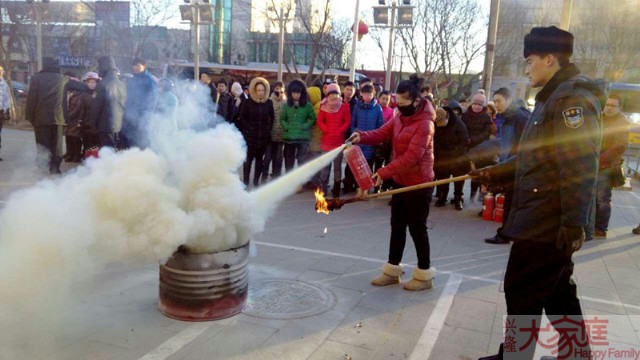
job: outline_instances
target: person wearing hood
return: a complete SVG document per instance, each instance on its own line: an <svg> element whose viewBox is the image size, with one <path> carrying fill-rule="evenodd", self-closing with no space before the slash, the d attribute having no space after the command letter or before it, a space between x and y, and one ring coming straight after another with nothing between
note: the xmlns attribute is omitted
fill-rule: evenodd
<svg viewBox="0 0 640 360"><path fill-rule="evenodd" d="M230 108L230 122L238 126L238 119L240 107L244 99L242 85L238 82L233 82L231 88L231 94L232 98Z"/></svg>
<svg viewBox="0 0 640 360"><path fill-rule="evenodd" d="M82 159L82 125L88 115L90 98L82 95L91 96L87 93L77 92L69 92L67 99L68 107L65 130L64 131L67 153L62 157L66 162L79 163ZM66 72L64 76L68 76L70 80L79 81L78 75L72 72Z"/></svg>
<svg viewBox="0 0 640 360"><path fill-rule="evenodd" d="M348 103L343 102L340 93L340 89L337 84L333 83L326 86L327 92L327 96L322 100L317 120L317 124L322 132L321 145L322 152L329 152L341 146L345 143L345 133L349 129L351 122L351 117ZM334 184L332 191L333 198L340 197L340 188L342 177L342 164L343 156L341 152L331 163L320 172L322 191L326 194L328 190L328 185L332 166L333 166Z"/></svg>
<svg viewBox="0 0 640 360"><path fill-rule="evenodd" d="M284 150L285 168L287 172L293 170L296 159L300 167L306 160L311 134L310 130L317 120L312 106L308 99L306 86L301 80L293 80L287 87L287 103L283 108L280 121L284 132L284 138L285 146Z"/></svg>
<svg viewBox="0 0 640 360"><path fill-rule="evenodd" d="M142 148L148 146L148 116L155 110L158 94L158 87L155 80L146 68L146 61L141 58L135 58L132 63L134 73L132 78L127 81L127 99L121 137L123 147L127 148L136 146Z"/></svg>
<svg viewBox="0 0 640 360"><path fill-rule="evenodd" d="M499 88L493 95L494 102L499 116L503 119L500 128L499 138L500 146L500 154L498 158L498 162L505 161L511 157L516 155L519 142L527 122L529 120L530 114L516 105L511 92L508 88ZM513 184L503 184L502 189L505 197L503 219L503 226L497 230L497 234L494 237L485 239L485 242L492 244L509 244L510 240L501 234L511 209L511 201L514 195L513 190Z"/></svg>
<svg viewBox="0 0 640 360"><path fill-rule="evenodd" d="M458 101L452 100L448 102L447 107L449 107L456 115L460 120L462 117L463 111L461 106Z"/></svg>
<svg viewBox="0 0 640 360"><path fill-rule="evenodd" d="M264 155L268 145L271 140L271 132L274 121L274 108L272 100L268 98L270 91L270 86L266 79L259 77L252 79L249 86L250 96L240 107L239 120L239 128L243 135L247 146L247 158L244 164L243 179L247 187L249 183L252 164L255 160L253 187L259 186L262 173Z"/></svg>
<svg viewBox="0 0 640 360"><path fill-rule="evenodd" d="M38 154L37 159L39 167L43 167L39 160L47 158L49 174L61 174L60 167L62 159L62 139L64 128L68 114L67 93L71 91L78 91L83 92L88 91L86 85L78 81L70 81L69 77L61 75L58 63L52 57L44 57L43 62L43 68L31 78L25 111L25 117L34 127Z"/></svg>
<svg viewBox="0 0 640 360"><path fill-rule="evenodd" d="M391 141L393 157L390 163L376 172L372 177L377 187L385 180L393 179L395 189L432 181L435 177L433 169L434 161L433 147L435 111L429 100L421 98L417 80L403 80L397 87L398 114L379 129L365 132L357 131L351 136L353 143L372 145ZM391 235L388 262L383 266L382 274L372 280L373 286L386 286L400 283L403 272L401 262L406 241L406 231L408 227L415 246L418 262L412 273L412 279L404 284L404 289L412 291L432 289L435 270L431 265L429 239L427 229L427 221L432 194L432 187L394 195L391 201Z"/></svg>
<svg viewBox="0 0 640 360"><path fill-rule="evenodd" d="M452 176L455 177L465 175L469 170L469 161L465 156L469 140L469 136L466 127L450 107L445 107L436 109L436 125L434 141L434 150L435 162L434 167L435 175L437 180L447 179ZM463 210L463 191L464 181L458 181L454 183L454 197L453 201L456 210ZM437 200L434 206L439 207L445 206L449 190L449 184L438 185L436 194Z"/></svg>
<svg viewBox="0 0 640 360"><path fill-rule="evenodd" d="M321 144L322 132L318 126L316 121L310 130L310 141L307 153L307 161L310 161L316 158L322 154ZM322 95L320 87L309 87L307 90L310 102L313 108L317 120L320 110ZM321 172L317 172L313 177L306 185L305 187L312 190L321 187Z"/></svg>
<svg viewBox="0 0 640 360"><path fill-rule="evenodd" d="M473 148L485 141L490 139L493 129L493 124L490 117L487 113L487 101L486 96L478 92L472 99L472 103L468 108L466 112L462 115L461 119L466 126L468 131L470 140L468 147L469 151L473 153ZM471 185L470 202L474 201L480 184L476 180L471 180Z"/></svg>
<svg viewBox="0 0 640 360"><path fill-rule="evenodd" d="M534 28L524 37L524 55L527 64L525 72L533 88L542 87L536 96L535 108L522 133L516 155L496 165L476 170L469 173L485 183L514 182L514 195L509 216L501 234L513 240L504 279L504 288L507 310L506 322L518 330L510 340L511 357L521 359L533 359L536 345L526 346L527 342L538 337L538 330L524 331L525 327L540 323L543 310L552 324L557 321L562 325L573 323L575 327L585 329L582 310L575 283L572 278L574 266L571 256L583 246L595 195L602 134L600 114L605 100L604 82L597 82L580 75L580 71L570 60L573 50L573 34L552 26ZM578 341L571 344L575 353L591 354L590 344ZM483 359L503 359L508 349L501 345L499 353Z"/></svg>
<svg viewBox="0 0 640 360"><path fill-rule="evenodd" d="M285 132L280 121L283 112L283 108L287 102L287 97L285 94L284 84L279 81L274 84L272 93L270 98L273 103L274 111L274 121L271 133L271 141L267 147L264 158L262 178L263 183L268 181L270 168L272 168L271 175L272 179L278 178L282 173L284 141L284 134Z"/></svg>
<svg viewBox="0 0 640 360"><path fill-rule="evenodd" d="M374 90L372 85L367 84L361 88L361 99L359 99L354 107L351 118L351 124L350 129L352 134L355 130L365 131L370 131L380 128L384 123L382 108L379 105L373 94ZM369 165L369 167L373 169L373 165L375 158L375 150L374 146L364 145L359 145Z"/></svg>
<svg viewBox="0 0 640 360"><path fill-rule="evenodd" d="M125 104L127 100L127 88L118 78L119 72L112 56L104 56L99 59L99 74L102 79L98 84L94 101L92 104L89 118L90 124L97 132L100 145L114 148L118 146L119 132L121 131L124 119L125 109Z"/></svg>
<svg viewBox="0 0 640 360"><path fill-rule="evenodd" d="M81 154L85 154L88 149L99 146L99 140L97 131L90 123L89 118L90 120L91 109L93 102L96 97L96 88L101 79L97 72L88 72L83 75L82 80L88 87L89 91L81 94L83 106L86 106L85 116L79 123L81 128L82 144L82 149Z"/></svg>

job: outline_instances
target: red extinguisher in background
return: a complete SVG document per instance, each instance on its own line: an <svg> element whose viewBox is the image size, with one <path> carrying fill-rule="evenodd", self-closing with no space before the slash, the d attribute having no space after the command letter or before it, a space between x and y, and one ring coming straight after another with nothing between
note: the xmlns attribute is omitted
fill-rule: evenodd
<svg viewBox="0 0 640 360"><path fill-rule="evenodd" d="M502 223L503 221L504 211L505 195L503 194L498 194L495 200L496 206L493 219L495 222Z"/></svg>
<svg viewBox="0 0 640 360"><path fill-rule="evenodd" d="M366 192L374 186L372 178L373 173L366 160L360 147L351 145L344 150L344 158L346 159L347 163L350 168L359 187L365 192Z"/></svg>
<svg viewBox="0 0 640 360"><path fill-rule="evenodd" d="M488 221L494 220L493 219L493 215L495 204L495 200L494 195L490 192L484 197L483 204L482 219Z"/></svg>

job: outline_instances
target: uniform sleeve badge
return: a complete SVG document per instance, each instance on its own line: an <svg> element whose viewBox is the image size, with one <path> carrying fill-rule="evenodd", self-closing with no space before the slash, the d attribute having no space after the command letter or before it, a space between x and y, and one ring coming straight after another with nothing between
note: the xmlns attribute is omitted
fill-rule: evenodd
<svg viewBox="0 0 640 360"><path fill-rule="evenodd" d="M563 111L564 122L567 127L575 129L583 125L584 121L583 112L583 107L572 107Z"/></svg>

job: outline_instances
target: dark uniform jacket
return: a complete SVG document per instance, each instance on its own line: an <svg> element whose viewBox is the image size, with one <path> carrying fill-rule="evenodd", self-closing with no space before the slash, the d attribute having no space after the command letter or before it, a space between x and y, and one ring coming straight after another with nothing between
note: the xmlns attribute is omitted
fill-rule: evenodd
<svg viewBox="0 0 640 360"><path fill-rule="evenodd" d="M622 156L628 144L629 132L629 123L623 113L619 113L616 115L611 117L604 115L602 117L603 128L602 145L600 159L600 169L615 167L619 167Z"/></svg>
<svg viewBox="0 0 640 360"><path fill-rule="evenodd" d="M550 243L555 242L561 226L586 227L589 221L588 213L595 194L601 136L600 114L604 97L604 86L579 75L578 68L571 64L558 71L537 95L535 108L521 138L517 155L498 165L491 174L497 179L514 180L514 195L511 211L501 234L513 239Z"/></svg>
<svg viewBox="0 0 640 360"><path fill-rule="evenodd" d="M503 161L515 155L516 156L518 144L527 122L531 115L528 111L513 104L507 109L506 109L502 115L504 120L502 125L500 128L500 145L501 143L500 161Z"/></svg>
<svg viewBox="0 0 640 360"><path fill-rule="evenodd" d="M434 145L435 166L451 163L452 160L461 159L465 155L469 141L469 135L466 127L450 108L446 107L444 109L448 114L448 122L446 126L435 128Z"/></svg>
<svg viewBox="0 0 640 360"><path fill-rule="evenodd" d="M461 119L466 126L469 134L470 140L469 147L470 149L489 139L492 134L492 128L493 124L490 116L486 112L486 107L479 113L474 113L470 106L464 114L462 114L462 119Z"/></svg>
<svg viewBox="0 0 640 360"><path fill-rule="evenodd" d="M118 72L113 59L107 58L100 58L100 74L102 78L96 89L96 96L91 106L89 119L90 123L98 132L107 133L116 133L120 131L122 127L126 100L127 100L127 88L118 78L117 74Z"/></svg>

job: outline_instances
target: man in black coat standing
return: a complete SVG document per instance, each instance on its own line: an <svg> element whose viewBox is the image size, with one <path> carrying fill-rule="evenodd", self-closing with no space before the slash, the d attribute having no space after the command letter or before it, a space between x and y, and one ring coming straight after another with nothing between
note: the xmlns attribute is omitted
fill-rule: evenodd
<svg viewBox="0 0 640 360"><path fill-rule="evenodd" d="M512 208L502 233L513 241L504 280L504 287L507 309L507 325L514 331L506 336L498 354L484 359L502 359L506 354L518 359L532 359L536 342L525 345L531 339L537 339L543 309L555 327L573 327L578 331L585 329L580 302L577 296L576 284L572 279L573 269L572 254L580 249L585 239L585 229L589 222L589 212L595 194L601 136L600 114L604 100L604 86L580 75L580 71L569 59L573 51L573 34L552 26L533 28L524 40L524 56L527 62L526 73L533 87L543 87L536 96L535 108L523 132L516 156L494 166L476 170L471 173L485 183L505 181L514 183L514 194ZM577 352L591 351L588 343L564 338L571 343L561 349L560 358L572 357ZM570 333L579 339L586 334Z"/></svg>
<svg viewBox="0 0 640 360"><path fill-rule="evenodd" d="M118 144L118 135L122 127L125 108L125 104L127 100L127 87L118 79L118 71L114 59L110 56L104 56L99 59L99 70L102 80L98 85L96 89L96 96L92 104L89 118L90 124L97 130L100 144L100 146L116 148Z"/></svg>
<svg viewBox="0 0 640 360"><path fill-rule="evenodd" d="M52 57L44 57L43 62L43 69L32 77L30 82L25 113L25 117L34 127L37 149L37 161L39 166L43 166L42 159L46 157L49 174L61 174L60 166L62 161L62 140L65 123L65 113L67 109L67 91L88 91L86 85L77 81L69 81L69 77L61 75L58 63Z"/></svg>

